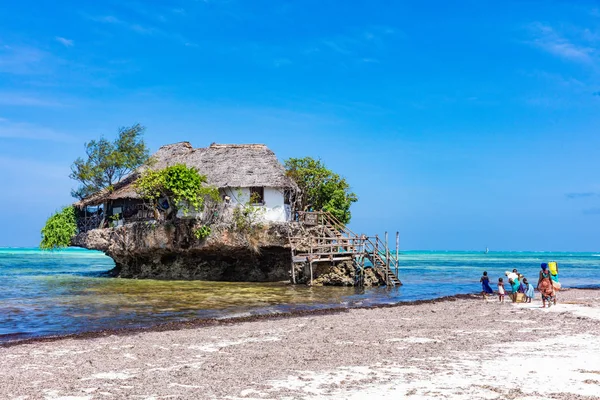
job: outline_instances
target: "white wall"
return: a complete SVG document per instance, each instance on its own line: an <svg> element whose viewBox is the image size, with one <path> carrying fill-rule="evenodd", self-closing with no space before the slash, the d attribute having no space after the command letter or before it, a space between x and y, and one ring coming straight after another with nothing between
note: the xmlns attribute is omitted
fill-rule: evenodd
<svg viewBox="0 0 600 400"><path fill-rule="evenodd" d="M283 189L279 189L270 187L264 187L264 205L259 206L263 211L263 220L275 222L283 222L291 220L291 214L289 206L284 204L284 194ZM231 204L243 204L247 203L250 197L250 188L231 188L224 191L231 199Z"/></svg>
<svg viewBox="0 0 600 400"><path fill-rule="evenodd" d="M283 190L279 190L275 188L264 187L265 213L264 218L268 221L275 221L284 222L288 220L285 209L284 198Z"/></svg>

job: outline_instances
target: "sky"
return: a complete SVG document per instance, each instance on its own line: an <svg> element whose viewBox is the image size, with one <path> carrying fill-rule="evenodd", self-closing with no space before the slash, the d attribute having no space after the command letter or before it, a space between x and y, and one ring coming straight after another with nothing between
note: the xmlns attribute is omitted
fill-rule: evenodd
<svg viewBox="0 0 600 400"><path fill-rule="evenodd" d="M273 1L257 0L88 1L58 0L54 2L0 1L0 196L0 246L37 246L45 219L60 207L71 203L70 190L77 185L68 178L71 162L84 154L84 143L103 136L112 140L120 127L140 123L146 127L145 139L152 150L169 143L189 140L196 148L216 143L265 143L281 158L313 156L346 178L360 199L353 207L352 230L370 234L400 231L402 249L459 250L600 251L600 133L600 5L591 1L448 1L332 0Z"/></svg>

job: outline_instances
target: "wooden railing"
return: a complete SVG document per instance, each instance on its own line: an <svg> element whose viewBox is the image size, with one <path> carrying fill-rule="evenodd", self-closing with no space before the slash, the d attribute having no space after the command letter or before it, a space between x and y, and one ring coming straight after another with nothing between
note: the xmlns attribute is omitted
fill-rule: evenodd
<svg viewBox="0 0 600 400"><path fill-rule="evenodd" d="M385 241L378 236L372 236L358 235L348 228L330 213L322 211L316 212L296 212L296 221L309 228L309 235L302 237L290 237L289 240L292 251L292 264L308 262L310 266L311 281L312 283L312 262L331 262L349 259L353 261L357 271L357 283L364 278L364 268L372 267L388 286L394 286L402 283L398 280L399 268L398 251L400 235L396 234L396 255L391 255L387 231L385 237ZM295 284L295 273L292 268L292 279Z"/></svg>
<svg viewBox="0 0 600 400"><path fill-rule="evenodd" d="M321 211L296 211L296 221L299 222L308 227L317 226L328 226L339 232L348 236L358 237L358 235L352 231L343 223L329 212Z"/></svg>
<svg viewBox="0 0 600 400"><path fill-rule="evenodd" d="M142 221L147 221L155 219L154 209L150 206L145 204L138 204L136 205L127 207L120 213L118 218L111 218L110 216L107 218L102 214L93 213L89 214L85 214L85 213L77 218L78 233L84 233L94 229L109 227L117 220L123 221L123 223Z"/></svg>
<svg viewBox="0 0 600 400"><path fill-rule="evenodd" d="M297 249L301 248L303 251L298 254L303 254L316 256L336 254L338 255L345 254L354 254L364 252L364 239L359 237L351 238L318 237L310 236L312 237L290 237L290 243Z"/></svg>
<svg viewBox="0 0 600 400"><path fill-rule="evenodd" d="M102 221L102 215L95 214L90 216L77 218L77 227L79 233L84 233L89 231L95 229L99 228Z"/></svg>
<svg viewBox="0 0 600 400"><path fill-rule="evenodd" d="M370 261L374 268L382 270L385 276L386 284L396 284L396 282L390 282L390 278L396 280L399 273L399 257L398 253L399 237L397 233L396 238L396 253L393 257L390 250L386 231L385 243L378 235L371 237L365 237L365 256Z"/></svg>

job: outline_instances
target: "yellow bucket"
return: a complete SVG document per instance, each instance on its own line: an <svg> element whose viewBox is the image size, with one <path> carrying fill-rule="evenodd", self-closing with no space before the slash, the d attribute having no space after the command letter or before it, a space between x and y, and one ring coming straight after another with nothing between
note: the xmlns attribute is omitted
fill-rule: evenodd
<svg viewBox="0 0 600 400"><path fill-rule="evenodd" d="M557 271L558 265L557 267L557 262L553 261L549 262L548 263L548 267L552 275L557 275Z"/></svg>

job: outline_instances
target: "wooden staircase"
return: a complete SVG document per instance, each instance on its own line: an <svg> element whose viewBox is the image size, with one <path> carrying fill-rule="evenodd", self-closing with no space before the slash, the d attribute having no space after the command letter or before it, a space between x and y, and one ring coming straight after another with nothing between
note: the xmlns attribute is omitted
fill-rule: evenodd
<svg viewBox="0 0 600 400"><path fill-rule="evenodd" d="M296 276L295 271L297 265L309 266L310 271L311 285L313 280L313 264L322 262L333 263L344 261L352 261L356 271L356 285L361 287L364 283L364 270L372 267L388 287L403 285L398 278L399 269L398 250L398 233L396 237L396 251L393 257L390 252L386 233L385 242L377 236L370 237L363 235L358 235L353 232L331 214L327 212L297 212L297 219L304 231L304 235L295 237L289 236L290 247L292 254L292 281L296 284Z"/></svg>

